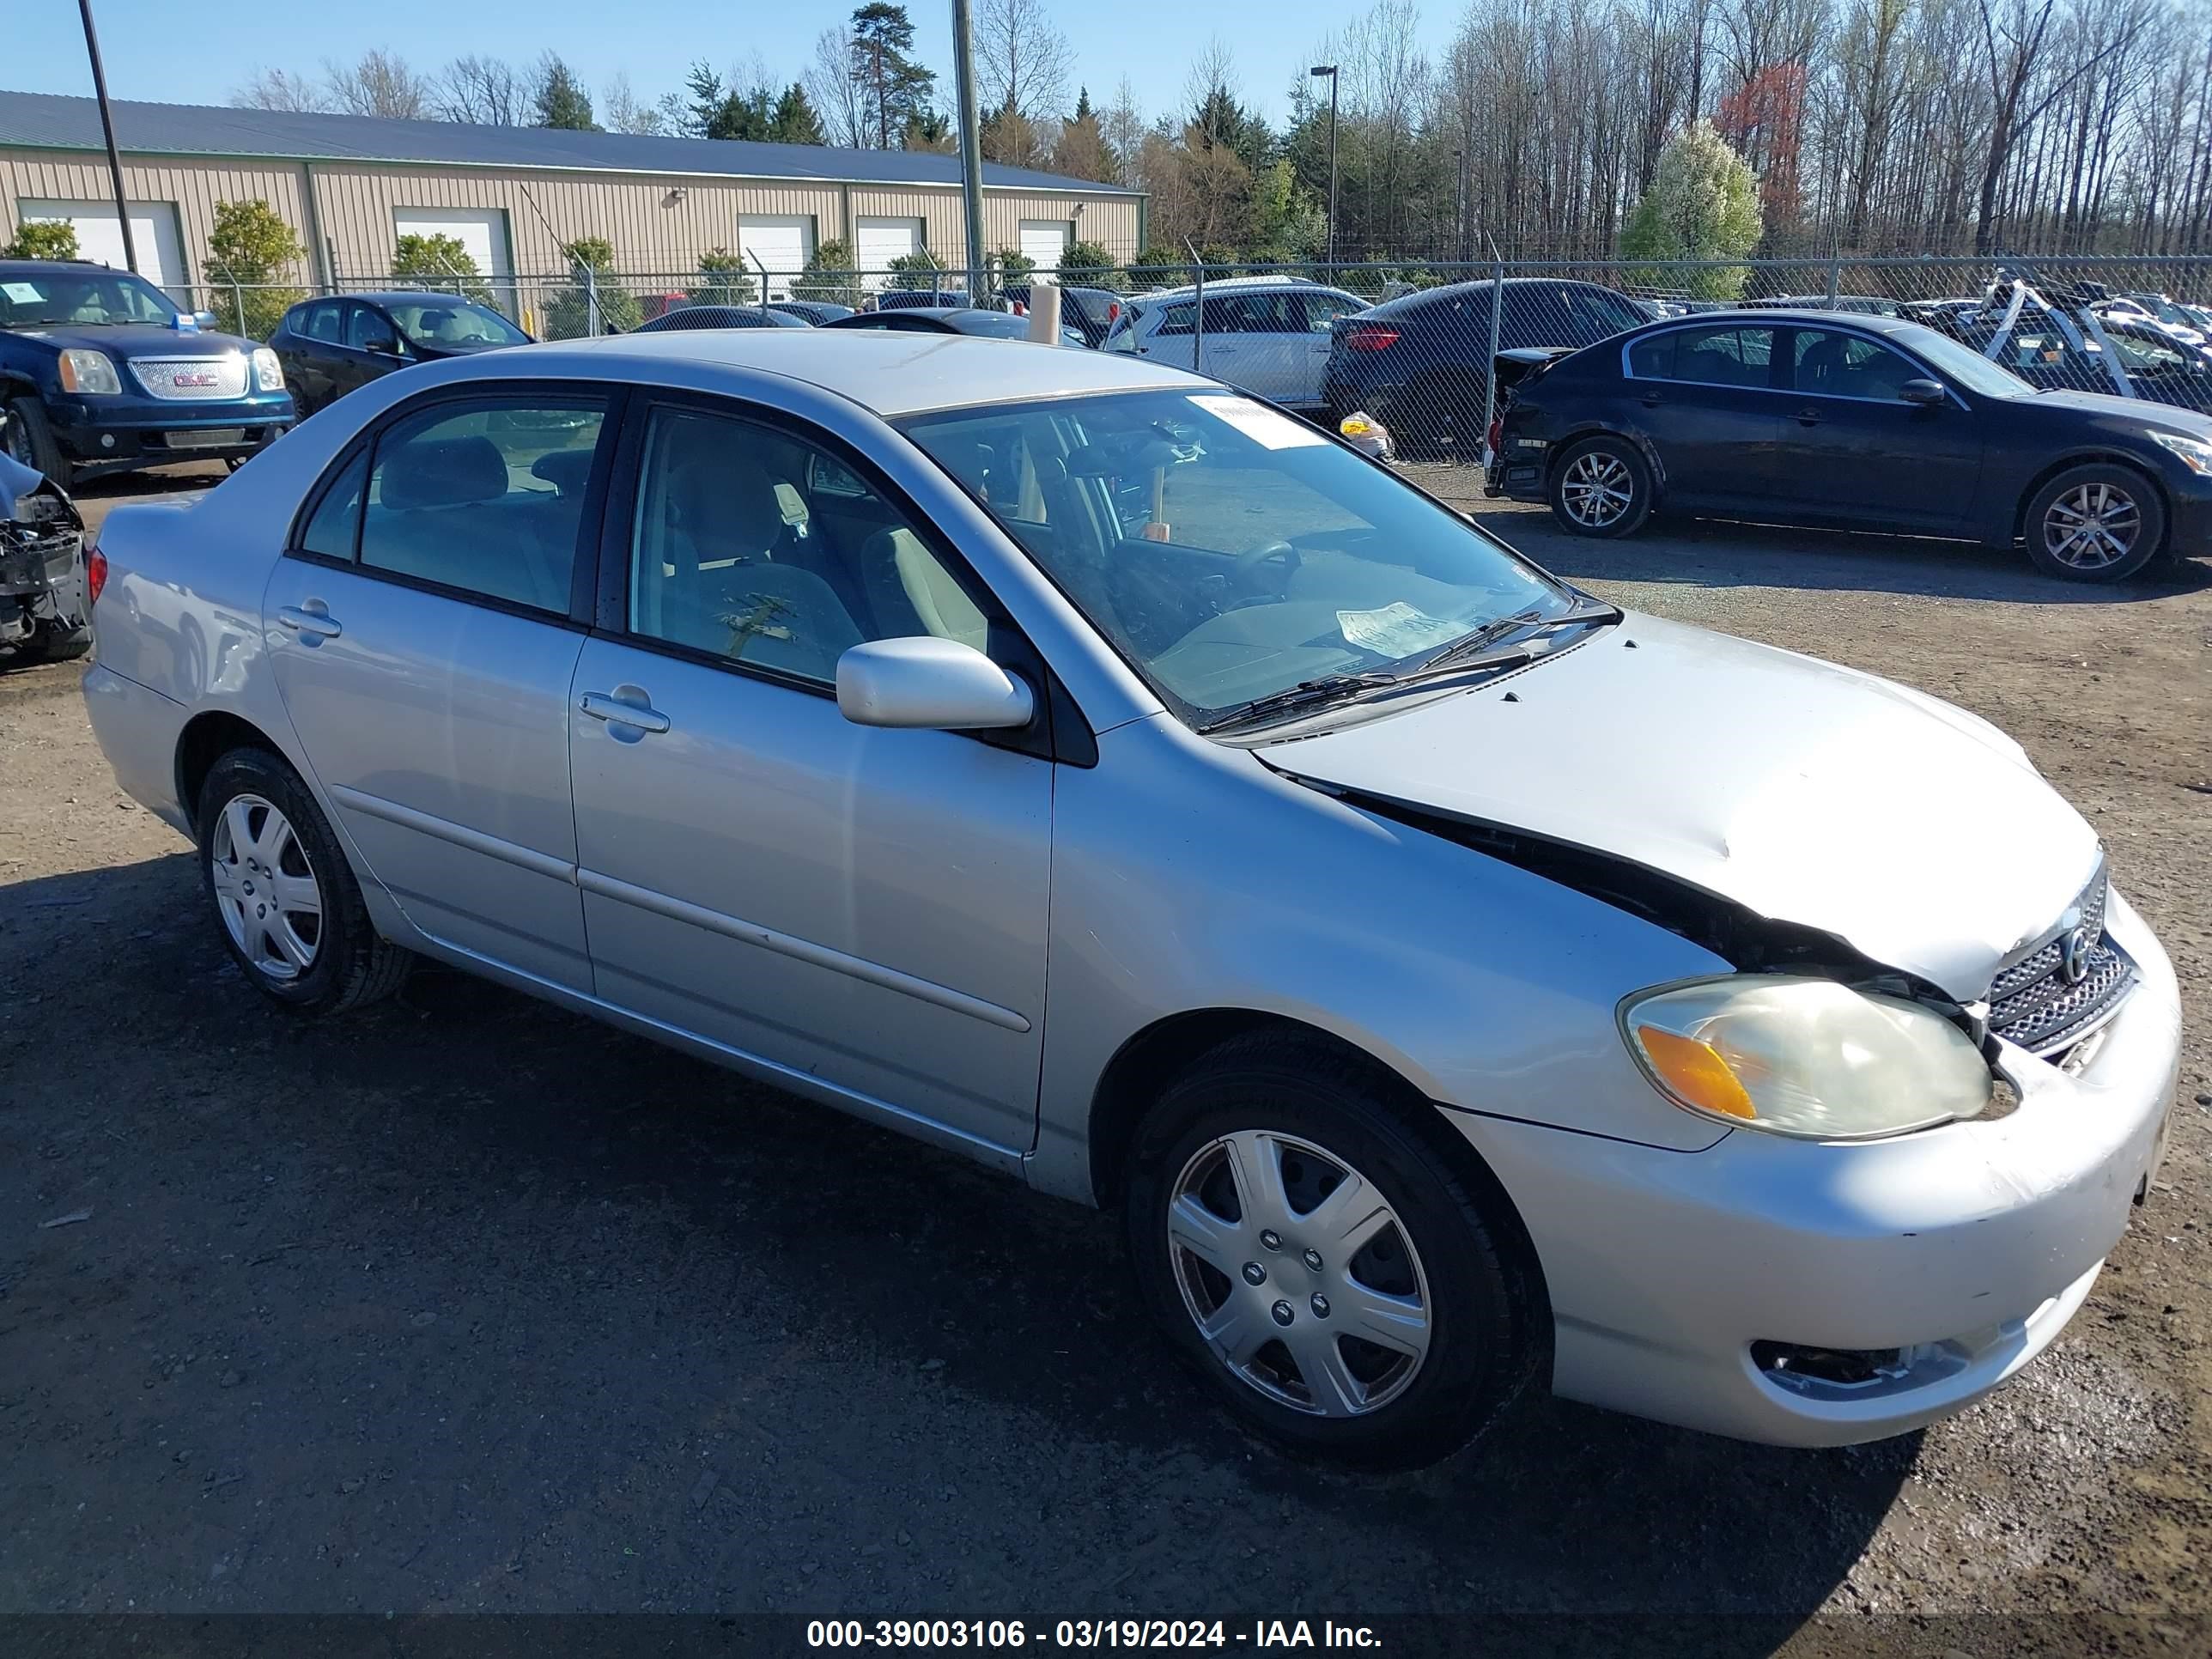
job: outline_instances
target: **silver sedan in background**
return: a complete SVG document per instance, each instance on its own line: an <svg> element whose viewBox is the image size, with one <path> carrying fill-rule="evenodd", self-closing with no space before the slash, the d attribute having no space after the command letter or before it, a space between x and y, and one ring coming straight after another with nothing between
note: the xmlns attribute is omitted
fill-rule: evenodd
<svg viewBox="0 0 2212 1659"><path fill-rule="evenodd" d="M1376 1466L1433 1461L1481 1431L1526 1386L1729 1435L1807 1446L1894 1435L1959 1409L2027 1364L2079 1308L2156 1165L2179 1057L2175 979L2082 820L1989 724L1895 684L1604 605L1546 573L1351 447L1259 402L1139 359L940 336L753 330L538 345L389 376L316 417L192 507L118 506L88 562L99 656L84 695L122 787L198 845L211 921L248 981L282 1009L331 1015L392 992L417 954L454 964L1124 1215L1135 1274L1167 1337L1236 1410L1284 1442Z"/></svg>

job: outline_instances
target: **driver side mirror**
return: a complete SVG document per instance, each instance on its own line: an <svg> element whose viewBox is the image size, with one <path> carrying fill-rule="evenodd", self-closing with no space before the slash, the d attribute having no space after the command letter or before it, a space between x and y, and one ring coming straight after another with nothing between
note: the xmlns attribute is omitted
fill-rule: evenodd
<svg viewBox="0 0 2212 1659"><path fill-rule="evenodd" d="M1030 688L971 646L957 641L927 635L866 642L848 648L839 659L835 679L839 711L854 724L887 728L956 730L1003 730L1026 726L1032 719L1036 702Z"/></svg>
<svg viewBox="0 0 2212 1659"><path fill-rule="evenodd" d="M1945 401L1946 392L1941 383L1931 379L1916 378L1904 382L1899 389L1901 398L1908 404L1923 407L1935 406Z"/></svg>

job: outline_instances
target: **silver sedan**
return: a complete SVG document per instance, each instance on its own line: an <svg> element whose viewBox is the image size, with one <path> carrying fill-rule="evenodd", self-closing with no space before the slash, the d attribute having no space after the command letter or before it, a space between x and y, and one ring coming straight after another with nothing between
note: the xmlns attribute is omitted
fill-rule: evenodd
<svg viewBox="0 0 2212 1659"><path fill-rule="evenodd" d="M1433 1461L1475 1436L1533 1382L1565 1396L1741 1437L1808 1446L1893 1435L1960 1409L2027 1365L2078 1309L2154 1170L2176 1076L2180 1022L2173 974L2082 820L1985 721L1869 676L1607 606L1548 574L1337 439L1213 384L1131 358L952 337L763 330L543 344L391 375L314 418L191 507L118 507L88 562L98 646L85 696L122 786L198 845L212 923L249 982L284 1010L334 1015L392 993L416 957L433 957L973 1158L1049 1193L1122 1211L1137 1279L1166 1336L1234 1408L1285 1442L1378 1466Z"/></svg>

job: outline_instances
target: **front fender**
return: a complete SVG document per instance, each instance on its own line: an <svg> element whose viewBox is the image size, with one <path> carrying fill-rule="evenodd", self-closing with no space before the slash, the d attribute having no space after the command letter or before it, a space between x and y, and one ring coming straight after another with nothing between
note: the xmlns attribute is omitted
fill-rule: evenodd
<svg viewBox="0 0 2212 1659"><path fill-rule="evenodd" d="M1309 1024L1372 1056L1432 1100L1458 1108L1681 1151L1702 1150L1725 1132L1664 1103L1634 1066L1616 1033L1613 1008L1628 992L1666 980L1727 971L1727 963L1689 941L1567 888L1407 824L1391 822L1277 775L1249 751L1200 738L1164 714L1104 733L1096 769L1062 768L1056 785L1049 982L1038 1139L1030 1178L1043 1188L1091 1201L1090 1115L1100 1076L1125 1043L1161 1020L1195 1011L1246 1010Z"/></svg>

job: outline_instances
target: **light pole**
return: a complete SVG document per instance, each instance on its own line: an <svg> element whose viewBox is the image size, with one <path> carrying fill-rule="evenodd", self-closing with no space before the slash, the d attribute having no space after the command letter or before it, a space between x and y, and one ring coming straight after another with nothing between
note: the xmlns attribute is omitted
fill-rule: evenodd
<svg viewBox="0 0 2212 1659"><path fill-rule="evenodd" d="M965 223L965 251L969 268L968 288L970 304L982 304L983 237L980 137L973 53L970 0L952 0L952 21L959 148Z"/></svg>
<svg viewBox="0 0 2212 1659"><path fill-rule="evenodd" d="M1329 111L1329 182L1327 226L1327 259L1328 264L1334 264L1337 210L1337 113L1339 70L1336 64L1314 65L1310 70L1310 77L1328 77L1331 85Z"/></svg>
<svg viewBox="0 0 2212 1659"><path fill-rule="evenodd" d="M129 222L125 188L101 59L89 0L78 0L103 130L112 189L118 216L118 227L128 269L135 274L137 270L133 235Z"/></svg>

